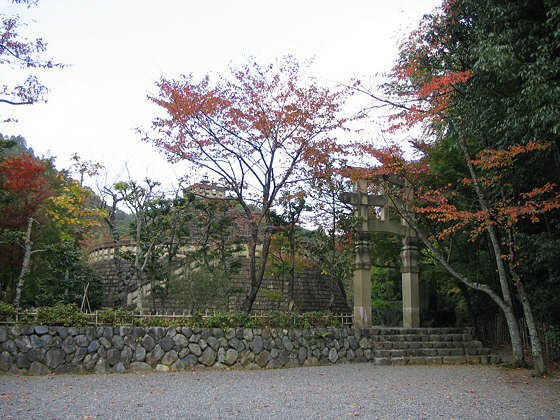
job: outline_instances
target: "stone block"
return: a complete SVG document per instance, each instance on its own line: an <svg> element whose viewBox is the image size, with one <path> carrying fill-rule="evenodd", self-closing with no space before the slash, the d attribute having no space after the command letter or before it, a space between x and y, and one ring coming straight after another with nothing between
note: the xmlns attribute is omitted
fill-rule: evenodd
<svg viewBox="0 0 560 420"><path fill-rule="evenodd" d="M67 354L70 354L75 352L77 348L76 343L74 337L70 336L67 336L63 341L61 345L62 350Z"/></svg>
<svg viewBox="0 0 560 420"><path fill-rule="evenodd" d="M270 354L267 350L263 350L256 356L255 360L256 364L262 368L263 368L267 366L271 359L271 355Z"/></svg>
<svg viewBox="0 0 560 420"><path fill-rule="evenodd" d="M307 350L305 347L301 347L298 349L298 353L297 357L300 362L301 363L302 363L306 360L307 356Z"/></svg>
<svg viewBox="0 0 560 420"><path fill-rule="evenodd" d="M211 347L207 347L202 353L198 360L199 360L199 362L206 366L210 366L213 365L216 360L217 354Z"/></svg>
<svg viewBox="0 0 560 420"><path fill-rule="evenodd" d="M174 362L178 360L178 355L176 351L174 350L168 351L170 352L165 353L161 360L161 363L166 365L169 366L173 364Z"/></svg>
<svg viewBox="0 0 560 420"><path fill-rule="evenodd" d="M459 364L466 363L466 357L464 356L443 356L442 360L443 364Z"/></svg>
<svg viewBox="0 0 560 420"><path fill-rule="evenodd" d="M48 326L35 326L34 329L35 334L39 335L43 335L49 333L49 329Z"/></svg>
<svg viewBox="0 0 560 420"><path fill-rule="evenodd" d="M15 364L17 368L21 369L25 369L29 368L31 363L27 357L27 354L20 353L16 358Z"/></svg>
<svg viewBox="0 0 560 420"><path fill-rule="evenodd" d="M74 353L72 360L73 365L74 364L81 363L86 355L87 355L87 349L82 347L79 347Z"/></svg>
<svg viewBox="0 0 560 420"><path fill-rule="evenodd" d="M24 352L24 353L32 349L31 341L27 335L21 335L14 338L14 343L16 344L17 348L20 352Z"/></svg>
<svg viewBox="0 0 560 420"><path fill-rule="evenodd" d="M185 364L181 360L177 360L170 366L170 370L173 371L180 371L185 369Z"/></svg>
<svg viewBox="0 0 560 420"><path fill-rule="evenodd" d="M0 370L4 371L5 372L9 370L12 366L13 364L12 357L8 351L3 351L0 355Z"/></svg>
<svg viewBox="0 0 560 420"><path fill-rule="evenodd" d="M94 369L95 372L98 373L107 373L110 371L110 367L109 364L106 359L102 358L100 358L96 363Z"/></svg>
<svg viewBox="0 0 560 420"><path fill-rule="evenodd" d="M126 369L123 364L119 362L112 368L114 372L118 372L121 373L126 371Z"/></svg>
<svg viewBox="0 0 560 420"><path fill-rule="evenodd" d="M182 348L187 347L189 343L188 338L182 334L178 334L173 337L174 344Z"/></svg>
<svg viewBox="0 0 560 420"><path fill-rule="evenodd" d="M112 366L116 366L120 361L120 351L114 348L112 348L107 351L107 356L106 356L108 363Z"/></svg>
<svg viewBox="0 0 560 420"><path fill-rule="evenodd" d="M163 337L159 342L159 346L166 352L170 351L174 346L175 344L172 337Z"/></svg>
<svg viewBox="0 0 560 420"><path fill-rule="evenodd" d="M151 366L149 364L142 362L132 362L129 366L129 370L132 371L148 371L152 370Z"/></svg>
<svg viewBox="0 0 560 420"><path fill-rule="evenodd" d="M202 354L202 350L199 345L195 343L191 343L188 347L190 352L196 356L198 357L199 356Z"/></svg>
<svg viewBox="0 0 560 420"><path fill-rule="evenodd" d="M256 355L260 354L264 347L264 343L261 336L255 336L249 345L250 348L253 352Z"/></svg>
<svg viewBox="0 0 560 420"><path fill-rule="evenodd" d="M120 361L125 364L130 362L132 360L133 354L132 350L129 346L125 346L122 350L120 354Z"/></svg>
<svg viewBox="0 0 560 420"><path fill-rule="evenodd" d="M74 336L80 335L79 334L79 328L75 327L68 327L67 330L67 334ZM63 340L63 334L61 334L61 329L65 329L64 327L60 327L58 330L59 337L60 336Z"/></svg>
<svg viewBox="0 0 560 420"><path fill-rule="evenodd" d="M114 335L111 339L112 346L118 350L122 350L124 346L125 345L123 336L118 335Z"/></svg>
<svg viewBox="0 0 560 420"><path fill-rule="evenodd" d="M52 373L50 369L42 363L36 361L32 363L31 364L28 370L28 374L34 376L44 375Z"/></svg>
<svg viewBox="0 0 560 420"><path fill-rule="evenodd" d="M332 363L336 363L338 360L338 353L335 348L331 348L329 351L328 356L329 361Z"/></svg>
<svg viewBox="0 0 560 420"><path fill-rule="evenodd" d="M49 348L53 343L53 338L50 334L46 334L41 336L40 335L41 347ZM57 337L58 339L62 339L62 337Z"/></svg>
<svg viewBox="0 0 560 420"><path fill-rule="evenodd" d="M58 348L52 348L47 351L47 352L45 356L45 363L48 367L53 369L57 367L57 366L65 361L66 355L66 354L62 349Z"/></svg>
<svg viewBox="0 0 560 420"><path fill-rule="evenodd" d="M472 364L479 364L481 363L481 359L480 356L472 355L467 355L466 357L467 363Z"/></svg>
<svg viewBox="0 0 560 420"><path fill-rule="evenodd" d="M135 355L134 357L135 361L139 362L143 362L145 360L146 356L146 349L145 349L141 346L139 346L135 351Z"/></svg>
<svg viewBox="0 0 560 420"><path fill-rule="evenodd" d="M114 335L114 332L113 327L104 327L103 336L105 339L110 340L111 340Z"/></svg>
<svg viewBox="0 0 560 420"><path fill-rule="evenodd" d="M80 347L88 348L90 342L87 338L86 336L81 334L82 335L79 335L75 336L75 343Z"/></svg>
<svg viewBox="0 0 560 420"><path fill-rule="evenodd" d="M212 336L209 336L207 340L207 344L214 350L217 350L219 347L218 341L216 337Z"/></svg>
<svg viewBox="0 0 560 420"><path fill-rule="evenodd" d="M292 342L287 335L282 338L282 343L284 347L285 348L289 351L291 352L293 350L294 346Z"/></svg>
<svg viewBox="0 0 560 420"><path fill-rule="evenodd" d="M98 340L95 340L91 341L87 348L87 352L90 353L98 352L96 351L99 350L100 346L101 346Z"/></svg>
<svg viewBox="0 0 560 420"><path fill-rule="evenodd" d="M197 364L198 360L196 356L194 354L190 354L185 357L182 360L186 367L193 367Z"/></svg>
<svg viewBox="0 0 560 420"><path fill-rule="evenodd" d="M112 344L110 340L103 336L99 338L99 342L106 350L112 347Z"/></svg>
<svg viewBox="0 0 560 420"><path fill-rule="evenodd" d="M128 335L124 336L124 343L134 351L138 347L139 343L136 337L132 335Z"/></svg>
<svg viewBox="0 0 560 420"><path fill-rule="evenodd" d="M170 371L170 367L166 365L161 364L157 364L159 365L156 365L155 370L161 372L168 372Z"/></svg>

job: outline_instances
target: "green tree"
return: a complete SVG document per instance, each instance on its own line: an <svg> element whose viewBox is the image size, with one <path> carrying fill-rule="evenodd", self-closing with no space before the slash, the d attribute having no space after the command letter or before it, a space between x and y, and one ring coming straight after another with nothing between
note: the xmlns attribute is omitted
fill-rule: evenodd
<svg viewBox="0 0 560 420"><path fill-rule="evenodd" d="M487 236L498 275L502 298L492 298L503 310L508 321L515 356L522 362L523 358L511 289L516 291L528 324L537 371L541 375L545 369L542 353L522 272L530 272L519 259L519 234L529 228L534 231L536 224L546 225L546 218L555 218L558 206L558 193L554 190L558 180L557 128L558 72L557 62L558 6L554 2L517 0L506 2L464 0L444 2L441 11L426 16L419 27L404 44L388 90L393 96L387 101L397 106L400 111L393 117L394 128L407 127L422 122L429 140L415 143L429 164L432 151L441 147L443 138L451 141L450 147L465 160L466 177L452 181L448 188L426 191L423 196L430 204L421 209L444 227L439 236L447 236L459 230L470 228L473 238L483 235ZM475 201L463 200L463 207L457 197L466 190ZM485 286L480 289L491 295L495 292Z"/></svg>

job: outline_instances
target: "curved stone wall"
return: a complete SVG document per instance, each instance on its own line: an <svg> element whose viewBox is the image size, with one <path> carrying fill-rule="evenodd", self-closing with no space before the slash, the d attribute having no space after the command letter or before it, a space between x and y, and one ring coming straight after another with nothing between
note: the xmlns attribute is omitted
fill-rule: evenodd
<svg viewBox="0 0 560 420"><path fill-rule="evenodd" d="M471 334L459 329L423 329L377 328L359 330L349 329L290 330L270 329L208 329L177 327L87 327L83 328L63 327L4 327L0 328L0 373L42 375L40 374L95 372L101 373L149 370L166 371L178 371L197 367L230 368L274 368L371 361L378 364L434 363L478 363L499 362L480 342L472 340Z"/></svg>
<svg viewBox="0 0 560 420"><path fill-rule="evenodd" d="M296 308L303 312L328 310L331 299L331 286L328 280L317 267L310 266L298 273L294 286L294 297ZM112 243L106 242L92 247L88 253L88 263L102 275L104 286L104 293L103 306L113 307L116 295L118 281L113 261L114 251ZM263 312L273 310L288 310L288 300L285 296L280 299L272 299L266 296L268 292L287 294L287 281L274 276L265 276L261 287L253 306L253 312ZM151 310L158 310L163 313L182 313L187 309L184 304L172 296L164 301L156 299L157 303L156 308L152 308L152 300L149 296L150 292L150 283L146 282L143 287L145 299L144 304ZM241 255L241 269L237 276L231 279L232 284L239 286L244 290L248 290L250 283L249 258L245 255ZM236 312L240 311L244 296L244 292L231 297L227 307L212 305L205 309L209 311ZM335 313L349 313L350 309L341 291L337 287L334 291L334 305L331 309ZM136 282L132 282L128 294L128 304L134 308L137 295ZM133 250L133 241L122 241L122 250ZM127 270L130 266L130 262L122 259L123 270Z"/></svg>

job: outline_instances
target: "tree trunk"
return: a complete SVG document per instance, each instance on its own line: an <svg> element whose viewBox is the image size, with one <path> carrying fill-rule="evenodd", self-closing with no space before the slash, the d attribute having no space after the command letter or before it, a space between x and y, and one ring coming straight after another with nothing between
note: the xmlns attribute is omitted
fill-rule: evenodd
<svg viewBox="0 0 560 420"><path fill-rule="evenodd" d="M507 323L509 332L512 339L512 353L515 359L514 364L519 365L524 364L523 349L517 319L515 316L512 305L508 303L489 287L485 284L474 282L455 270L448 262L441 252L436 249L430 241L426 234L419 228L406 209L400 207L399 212L405 220L416 232L418 237L426 246L430 251L436 260L453 276L467 286L485 293L498 305L503 312Z"/></svg>
<svg viewBox="0 0 560 420"><path fill-rule="evenodd" d="M110 230L113 241L113 264L115 268L115 272L117 277L117 289L114 303L114 307L126 307L128 294L128 276L125 276L122 266L122 262L120 256L120 234L116 225L116 216L117 204L119 200L115 194L109 190L105 190L111 194L113 201L108 217L104 218Z"/></svg>
<svg viewBox="0 0 560 420"><path fill-rule="evenodd" d="M264 237L260 259L257 270L257 262L256 250L258 239L258 230L253 230L251 237L251 242L249 245L250 271L250 288L241 307L241 312L251 313L252 308L263 281L271 240L270 236L267 231L264 233ZM258 229L258 226L253 228L251 229Z"/></svg>
<svg viewBox="0 0 560 420"><path fill-rule="evenodd" d="M490 207L487 202L485 195L480 184L466 143L461 136L459 143L463 151L464 155L478 200L481 207L482 211L486 213L489 220L486 229L489 235L494 255L504 302L511 309L511 313L505 313L511 340L512 348L512 352L516 365L524 365L524 353L519 329L519 325L513 311L513 302L510 291L509 281L501 247L501 243L495 226L492 222L490 214Z"/></svg>
<svg viewBox="0 0 560 420"><path fill-rule="evenodd" d="M17 309L19 307L21 295L27 273L28 272L31 254L31 250L33 243L31 240L32 227L34 220L32 217L29 217L25 236L24 249L24 254L21 271L19 275L15 293L14 301L14 305Z"/></svg>
<svg viewBox="0 0 560 420"><path fill-rule="evenodd" d="M531 343L531 349L535 365L535 375L539 376L543 376L546 374L547 370L541 343L531 306L522 281L519 277L516 283L517 288L524 312Z"/></svg>
<svg viewBox="0 0 560 420"><path fill-rule="evenodd" d="M137 212L136 219L136 241L135 250L134 273L136 278L137 290L137 297L136 306L140 314L143 314L143 297L142 278L140 266L140 258L141 250L140 246L142 226L142 222L141 215Z"/></svg>

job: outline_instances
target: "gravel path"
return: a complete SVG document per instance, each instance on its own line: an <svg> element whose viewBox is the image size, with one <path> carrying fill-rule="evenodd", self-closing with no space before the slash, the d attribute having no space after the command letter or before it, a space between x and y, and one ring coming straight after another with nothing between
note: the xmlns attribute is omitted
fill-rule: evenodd
<svg viewBox="0 0 560 420"><path fill-rule="evenodd" d="M492 366L377 366L370 364L349 364L333 366L274 370L234 371L201 370L192 372L170 373L87 375L68 375L37 377L0 376L0 418L29 419L157 419L164 418L209 419L251 418L266 419L309 419L313 418L342 419L357 416L370 419L431 418L507 419L518 418L541 419L560 418L560 380L553 378L541 379L531 378L531 371L505 369Z"/></svg>

